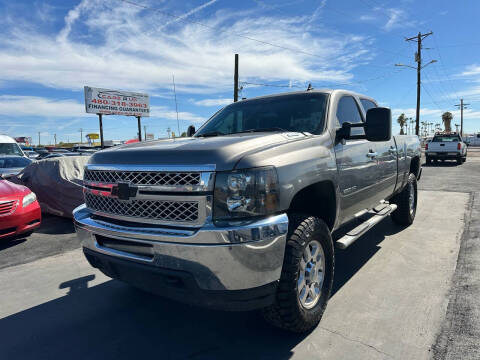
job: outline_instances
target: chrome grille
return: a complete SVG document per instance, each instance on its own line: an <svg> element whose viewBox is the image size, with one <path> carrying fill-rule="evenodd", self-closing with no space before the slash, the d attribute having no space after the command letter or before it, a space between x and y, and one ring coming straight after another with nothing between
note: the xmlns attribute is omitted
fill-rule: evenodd
<svg viewBox="0 0 480 360"><path fill-rule="evenodd" d="M90 193L85 193L85 201L88 208L96 211L135 218L151 219L169 222L188 223L193 223L197 221L199 216L199 201L181 201L159 200L150 200L143 199L126 201L122 201L115 198L94 195Z"/></svg>
<svg viewBox="0 0 480 360"><path fill-rule="evenodd" d="M165 172L143 171L121 171L117 170L113 171L103 170L92 170L86 169L84 173L84 180L88 181L106 183L127 182L133 185L162 185L166 186L199 185L201 184L201 172Z"/></svg>
<svg viewBox="0 0 480 360"><path fill-rule="evenodd" d="M4 216L9 215L15 211L17 204L17 200L14 200L10 201L0 201L0 216Z"/></svg>

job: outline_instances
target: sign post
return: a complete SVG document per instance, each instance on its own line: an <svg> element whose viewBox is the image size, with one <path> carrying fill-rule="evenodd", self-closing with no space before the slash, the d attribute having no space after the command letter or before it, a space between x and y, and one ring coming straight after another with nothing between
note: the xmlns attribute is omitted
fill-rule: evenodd
<svg viewBox="0 0 480 360"><path fill-rule="evenodd" d="M141 136L141 117L149 117L150 110L149 101L149 95L147 94L105 89L101 88L96 88L85 86L84 88L85 100L85 108L87 113L93 113L98 115L99 121L101 145L102 149L104 148L104 142L102 116L105 115L115 115L134 116L137 118L138 126L138 135L139 141L142 141Z"/></svg>
<svg viewBox="0 0 480 360"><path fill-rule="evenodd" d="M102 114L100 113L98 114L99 120L100 135L101 145L102 150L104 147L104 140L103 131Z"/></svg>
<svg viewBox="0 0 480 360"><path fill-rule="evenodd" d="M137 116L138 126L138 137L139 141L142 141L141 124L141 117L139 116Z"/></svg>

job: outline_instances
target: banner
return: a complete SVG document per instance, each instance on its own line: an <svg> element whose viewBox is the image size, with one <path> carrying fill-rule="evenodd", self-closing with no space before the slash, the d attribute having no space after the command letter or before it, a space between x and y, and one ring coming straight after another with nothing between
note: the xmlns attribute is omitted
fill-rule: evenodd
<svg viewBox="0 0 480 360"><path fill-rule="evenodd" d="M149 95L147 94L130 92L89 87L85 85L84 89L85 97L85 105L87 113L101 114L118 115L134 116L149 117L150 110L149 103Z"/></svg>

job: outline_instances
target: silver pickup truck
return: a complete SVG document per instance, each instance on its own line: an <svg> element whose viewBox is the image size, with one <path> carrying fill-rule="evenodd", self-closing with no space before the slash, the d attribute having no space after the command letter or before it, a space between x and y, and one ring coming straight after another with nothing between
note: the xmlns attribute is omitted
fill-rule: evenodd
<svg viewBox="0 0 480 360"><path fill-rule="evenodd" d="M227 310L243 310L262 309L265 318L274 325L296 332L307 331L318 324L329 299L334 277L334 248L344 249L389 214L396 223L409 226L414 220L417 202L417 182L421 174L419 138L415 136L391 136L391 110L380 107L369 97L342 90L311 90L254 98L234 103L220 110L197 131L189 127L189 137L139 143L98 152L91 157L84 173L85 204L74 210L76 230L83 244L84 253L90 264L111 277L164 296L188 303Z"/></svg>

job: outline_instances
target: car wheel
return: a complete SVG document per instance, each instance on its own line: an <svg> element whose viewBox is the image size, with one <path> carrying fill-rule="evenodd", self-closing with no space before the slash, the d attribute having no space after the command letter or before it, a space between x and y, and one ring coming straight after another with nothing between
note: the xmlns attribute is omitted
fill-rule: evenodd
<svg viewBox="0 0 480 360"><path fill-rule="evenodd" d="M274 304L263 309L262 313L267 322L286 330L299 333L308 331L316 326L320 321L329 299L333 283L334 269L334 248L329 228L323 220L312 216L300 215L291 215L288 241L286 246L283 267Z"/></svg>
<svg viewBox="0 0 480 360"><path fill-rule="evenodd" d="M410 173L408 179L407 184L403 190L398 194L392 198L391 203L396 204L397 208L391 215L392 220L396 223L402 225L409 225L413 223L416 214L417 200L417 183L415 175L412 173Z"/></svg>
<svg viewBox="0 0 480 360"><path fill-rule="evenodd" d="M462 158L462 162L465 163L467 158L466 156Z"/></svg>
<svg viewBox="0 0 480 360"><path fill-rule="evenodd" d="M460 158L457 158L457 164L460 165L463 163L461 156Z"/></svg>

